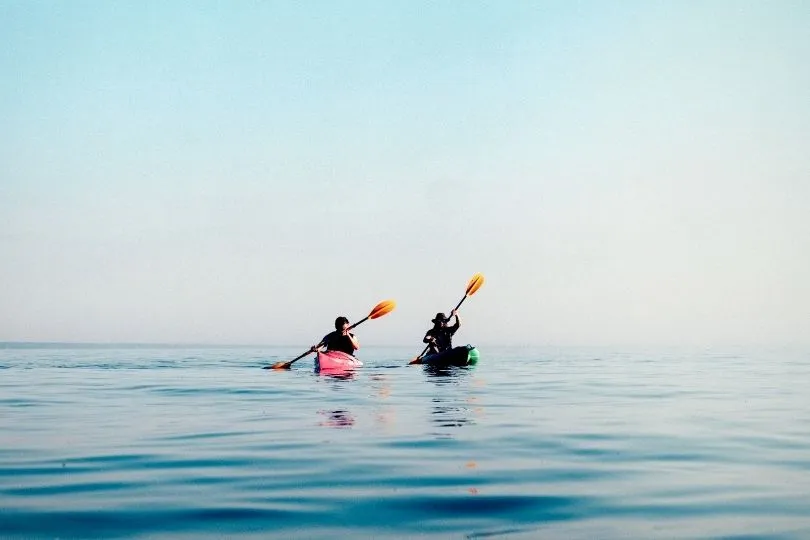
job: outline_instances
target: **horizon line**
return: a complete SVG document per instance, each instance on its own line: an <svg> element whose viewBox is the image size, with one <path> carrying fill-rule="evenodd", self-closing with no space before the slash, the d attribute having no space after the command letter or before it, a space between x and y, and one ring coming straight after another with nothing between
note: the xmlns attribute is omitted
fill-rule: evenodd
<svg viewBox="0 0 810 540"><path fill-rule="evenodd" d="M28 341L12 340L8 341L0 340L0 349L23 348L54 348L59 347L82 348L215 348L302 348L301 344L238 343L173 342L97 341ZM488 343L474 344L479 347L528 348L532 347L545 348L602 348L606 347L619 348L644 348L655 347L678 348L720 348L757 347L810 348L810 344L784 343L716 343L712 344L702 343L660 343L656 344L646 343L614 343L592 344L527 343L507 344ZM362 348L391 347L410 347L414 345L420 346L423 344L370 344Z"/></svg>

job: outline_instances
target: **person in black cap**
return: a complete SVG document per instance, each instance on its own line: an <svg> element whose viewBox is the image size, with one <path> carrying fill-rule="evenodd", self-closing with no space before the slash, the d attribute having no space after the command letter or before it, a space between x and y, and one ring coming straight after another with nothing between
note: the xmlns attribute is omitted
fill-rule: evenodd
<svg viewBox="0 0 810 540"><path fill-rule="evenodd" d="M452 337L460 327L460 321L456 309L450 313L450 317L446 317L443 312L437 313L435 318L430 322L434 322L434 326L426 332L423 342L430 345L427 354L433 354L447 350L452 349ZM455 315L455 324L452 326L447 326L448 321Z"/></svg>
<svg viewBox="0 0 810 540"><path fill-rule="evenodd" d="M327 351L340 351L353 356L355 350L359 349L359 343L357 339L353 334L349 332L349 319L343 316L336 317L335 324L336 330L326 335L318 345L312 347L311 350L314 352L325 344Z"/></svg>

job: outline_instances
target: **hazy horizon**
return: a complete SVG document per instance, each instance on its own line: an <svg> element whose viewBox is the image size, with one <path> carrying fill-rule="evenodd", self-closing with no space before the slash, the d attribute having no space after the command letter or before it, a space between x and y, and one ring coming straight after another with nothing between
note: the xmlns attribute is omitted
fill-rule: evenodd
<svg viewBox="0 0 810 540"><path fill-rule="evenodd" d="M637 346L810 345L810 68L810 3L555 2L361 3L58 3L6 2L0 10L0 342L259 344L310 345L330 329L336 315L359 321L379 301L394 298L398 309L357 329L361 345L418 345L434 314L457 304L471 275L482 271L487 283L462 306L458 342L482 344Z"/></svg>
<svg viewBox="0 0 810 540"><path fill-rule="evenodd" d="M582 354L634 354L645 353L661 355L674 354L709 354L724 358L735 355L772 353L781 351L793 354L806 354L809 348L804 344L688 344L684 343L648 344L633 343L617 344L559 344L501 343L479 342L474 340L456 339L453 345L464 345L471 341L488 359L498 355L498 351L531 350L541 354L569 353L573 351ZM162 349L182 350L225 349L266 349L274 351L284 350L283 354L296 355L309 349L307 343L206 343L184 342L171 343L149 342L20 342L0 341L0 349L14 350L61 349ZM411 350L414 357L423 347L414 342L390 344L383 343L363 344L356 354L361 357L384 350ZM658 359L666 362L674 359L665 357ZM596 357L591 360L599 360L605 358Z"/></svg>

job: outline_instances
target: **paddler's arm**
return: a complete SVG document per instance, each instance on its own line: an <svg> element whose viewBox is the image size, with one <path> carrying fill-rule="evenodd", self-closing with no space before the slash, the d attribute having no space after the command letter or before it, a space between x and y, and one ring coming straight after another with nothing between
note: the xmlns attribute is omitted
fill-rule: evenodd
<svg viewBox="0 0 810 540"><path fill-rule="evenodd" d="M456 321L454 325L449 329L454 333L460 328L460 319L456 310L451 311L451 317L455 316Z"/></svg>
<svg viewBox="0 0 810 540"><path fill-rule="evenodd" d="M315 352L325 345L328 335L326 335L317 345L313 345L310 349L311 352Z"/></svg>
<svg viewBox="0 0 810 540"><path fill-rule="evenodd" d="M355 350L359 349L360 347L359 342L355 336L352 333L348 332L346 334L349 338Z"/></svg>

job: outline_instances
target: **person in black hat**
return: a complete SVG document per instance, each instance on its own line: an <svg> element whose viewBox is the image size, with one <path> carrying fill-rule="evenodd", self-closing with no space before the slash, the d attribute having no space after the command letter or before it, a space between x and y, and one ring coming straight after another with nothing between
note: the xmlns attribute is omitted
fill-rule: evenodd
<svg viewBox="0 0 810 540"><path fill-rule="evenodd" d="M340 351L353 356L355 350L359 349L359 343L357 339L353 334L349 332L349 319L343 316L336 317L335 324L336 330L326 335L318 345L312 347L311 350L314 352L325 344L327 351Z"/></svg>
<svg viewBox="0 0 810 540"><path fill-rule="evenodd" d="M434 322L434 326L426 332L423 342L430 345L427 354L433 354L447 350L452 349L452 337L460 327L460 321L456 309L450 313L450 317L446 317L444 313L437 313L435 318L430 322ZM452 326L446 326L450 319L455 316L455 324Z"/></svg>

